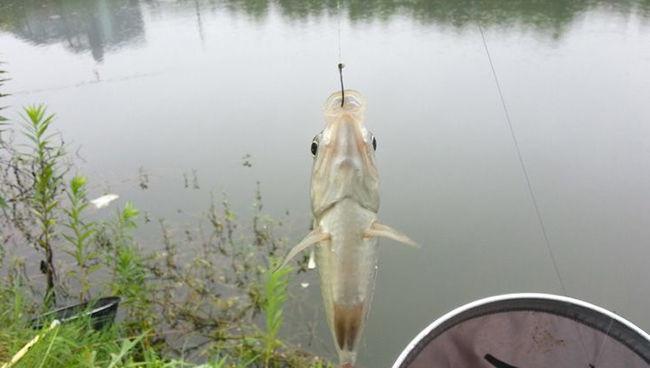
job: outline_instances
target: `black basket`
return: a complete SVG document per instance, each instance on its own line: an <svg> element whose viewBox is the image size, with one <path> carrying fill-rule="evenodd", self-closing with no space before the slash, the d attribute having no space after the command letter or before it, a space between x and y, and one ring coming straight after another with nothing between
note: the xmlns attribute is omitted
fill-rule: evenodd
<svg viewBox="0 0 650 368"><path fill-rule="evenodd" d="M119 306L120 298L116 296L106 297L94 301L81 303L71 306L61 308L41 315L33 319L30 324L34 329L41 329L47 325L51 321L56 319L63 323L72 321L89 316L91 325L94 329L98 330L108 326L113 323Z"/></svg>

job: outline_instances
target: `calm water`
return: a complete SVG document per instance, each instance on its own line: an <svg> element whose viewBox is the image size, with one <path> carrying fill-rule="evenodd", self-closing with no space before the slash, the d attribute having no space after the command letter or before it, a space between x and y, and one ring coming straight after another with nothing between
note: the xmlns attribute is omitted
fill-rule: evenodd
<svg viewBox="0 0 650 368"><path fill-rule="evenodd" d="M275 216L290 211L290 233L297 241L309 225L308 193L311 138L322 128L321 103L337 86L338 26L341 22L342 52L346 68L346 86L362 91L369 101L368 124L378 138L378 164L383 179L381 219L414 237L423 247L418 251L386 242L381 246L378 285L359 363L365 367L387 367L411 338L430 321L458 305L493 294L528 291L561 293L520 169L478 29L483 25L550 241L569 294L612 309L647 330L650 325L650 1L556 1L528 3L507 1L412 1L402 6L390 1L343 1L338 14L336 2L177 0L0 1L0 55L11 75L6 103L16 107L35 102L47 102L69 144L81 147L82 169L96 183L92 195L114 190L155 217L180 218L206 210L210 192L226 192L238 211L250 210L256 181L260 180L266 209ZM318 314L320 346L314 348L333 357L329 334ZM316 277L311 274L307 299L320 306ZM149 190L139 189L140 169L149 177ZM157 225L154 220L143 236L156 239ZM252 168L241 165L246 154L251 155ZM193 189L194 171L199 189Z"/></svg>

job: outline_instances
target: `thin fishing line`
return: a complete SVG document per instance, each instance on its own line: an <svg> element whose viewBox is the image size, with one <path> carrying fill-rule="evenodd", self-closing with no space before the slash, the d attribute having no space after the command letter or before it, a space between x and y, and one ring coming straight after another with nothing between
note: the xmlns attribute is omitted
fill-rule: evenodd
<svg viewBox="0 0 650 368"><path fill-rule="evenodd" d="M339 60L338 64L339 72L339 79L341 83L341 108L345 103L345 87L343 87L343 68L346 66L343 63L343 57L341 51L342 48L341 45L341 0L336 0L336 9L338 20L338 27L339 49Z"/></svg>
<svg viewBox="0 0 650 368"><path fill-rule="evenodd" d="M568 295L567 290L559 269L555 255L551 247L545 224L543 220L536 196L531 184L531 182L514 130L511 120L510 115L494 65L487 43L484 32L480 23L477 24L480 32L483 44L490 66L504 112L506 122L512 138L518 159L528 190L543 236L545 244L553 265L556 276L565 295Z"/></svg>
<svg viewBox="0 0 650 368"><path fill-rule="evenodd" d="M345 92L343 80L343 76L342 72L345 65L343 64L342 59L342 48L341 43L342 45L341 36L341 17L342 17L340 4L340 0L337 0L337 7L338 29L338 68L340 80L341 92L341 107L343 107L345 102Z"/></svg>
<svg viewBox="0 0 650 368"><path fill-rule="evenodd" d="M340 0L337 0L337 12L338 32L338 63L341 64L342 62L342 51L341 30L341 13Z"/></svg>
<svg viewBox="0 0 650 368"><path fill-rule="evenodd" d="M507 126L510 132L518 159L538 221L548 253L551 259L555 273L564 294L568 294L565 284L560 272L555 255L551 247L545 224L543 220L536 196L532 186L530 178L527 170L525 164L511 120L509 111L507 107L498 76L489 50L484 32L479 21L478 26L481 36L484 48L487 56L503 109ZM589 361L589 355L586 348L582 334L576 325L576 328L586 361ZM596 359L598 361L601 352L600 347ZM606 334L609 335L609 327Z"/></svg>

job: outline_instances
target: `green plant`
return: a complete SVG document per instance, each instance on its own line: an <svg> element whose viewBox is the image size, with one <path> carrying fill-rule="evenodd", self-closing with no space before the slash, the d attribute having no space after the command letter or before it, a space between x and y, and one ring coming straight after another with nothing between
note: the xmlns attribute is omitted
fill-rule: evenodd
<svg viewBox="0 0 650 368"><path fill-rule="evenodd" d="M64 226L68 229L68 233L62 235L72 247L72 250L65 251L74 258L77 267L71 270L69 274L77 278L79 282L79 301L87 301L90 296L90 275L102 266L99 262L100 254L92 248L94 243L92 237L95 232L95 222L84 222L83 215L89 204L86 191L86 178L82 176L76 175L71 180L67 194L71 208L63 209L67 217L67 222Z"/></svg>
<svg viewBox="0 0 650 368"><path fill-rule="evenodd" d="M265 316L265 322L266 329L263 338L264 346L263 353L265 366L268 367L271 359L275 350L281 346L278 338L278 334L283 323L283 307L287 297L288 276L291 271L289 267L283 267L276 270L275 262L273 261L265 275L263 311Z"/></svg>
<svg viewBox="0 0 650 368"><path fill-rule="evenodd" d="M7 72L6 70L0 69L0 87L3 87L4 83L8 81L10 79L6 77ZM9 95L0 91L0 98L8 96ZM4 116L0 115L0 123L7 120ZM7 106L0 105L0 111L5 109L6 107ZM2 62L0 62L0 66L1 65L5 64Z"/></svg>
<svg viewBox="0 0 650 368"><path fill-rule="evenodd" d="M112 368L117 367L128 354L139 342L139 341L143 339L145 335L141 335L133 340L123 340L119 350L117 353L111 353L111 360L107 368Z"/></svg>
<svg viewBox="0 0 650 368"><path fill-rule="evenodd" d="M133 328L149 330L153 323L153 315L151 309L151 297L147 278L149 271L146 265L146 260L142 255L132 237L132 232L137 226L135 221L140 212L128 201L122 210L118 212L113 231L113 252L109 256L108 263L112 265L113 277L110 287L111 293L123 298L123 304L127 309L127 324Z"/></svg>
<svg viewBox="0 0 650 368"><path fill-rule="evenodd" d="M68 302L71 295L84 302L96 291L109 292L122 297L120 322L107 331L93 331L83 324L65 325L45 335L16 367L128 367L177 368L194 366L185 361L172 359L195 353L212 359L201 367L219 368L262 367L275 368L316 367L323 361L310 354L293 348L280 337L290 271L284 269L274 273L270 271L277 257L285 253L286 241L275 233L282 223L262 213L262 198L258 183L254 205L254 216L249 224L241 222L225 199L220 208L213 202L206 217L197 220L183 229L183 239L175 238L176 228L161 219L163 246L160 253L147 253L142 250L134 234L138 226L139 211L128 201L110 220L94 221L88 217L87 180L81 175L74 176L65 184L63 178L69 167L62 144L50 133L53 116L47 114L43 106L25 108L24 131L31 143L28 151L13 146L14 139L0 140L0 190L8 207L0 208L0 243L9 237L16 244L35 244L37 252L45 254L41 268L47 277L47 292L43 303L34 302L40 293L39 284L29 280L28 264L17 257L10 269L5 269L4 256L0 257L0 366L35 335L25 321L33 317L38 309L48 308L55 302L54 288L60 301ZM54 252L60 249L70 255L73 261L67 274L79 282L68 284L58 282L54 268Z"/></svg>
<svg viewBox="0 0 650 368"><path fill-rule="evenodd" d="M4 141L2 136L3 130L2 128L7 124L3 122L7 120L3 115L0 115L0 152L2 149L3 143ZM5 194L3 192L0 186L0 210L4 210L9 207L5 198ZM0 69L0 86L1 88L8 79L5 76L7 72L4 70ZM4 252L4 241L0 237L0 253L5 253ZM8 96L8 95L4 93L0 89L0 98ZM6 108L6 107L0 104L0 112ZM0 66L4 64L3 62L0 62ZM0 258L4 258L3 254L2 254Z"/></svg>
<svg viewBox="0 0 650 368"><path fill-rule="evenodd" d="M59 169L58 162L64 155L62 147L53 145L53 137L49 129L55 115L47 115L45 105L25 107L24 125L24 134L32 143L33 151L27 154L27 158L33 163L33 191L31 201L31 209L38 225L38 234L36 238L37 247L44 253L45 258L41 263L41 271L46 275L47 285L44 301L46 308L56 303L55 285L56 273L54 262L54 246L53 241L55 236L57 213L59 206L58 194L61 190L62 174Z"/></svg>
<svg viewBox="0 0 650 368"><path fill-rule="evenodd" d="M144 349L142 342L147 333L140 334L133 337L123 337L123 331L118 327L97 331L92 329L87 318L61 325L47 332L41 331L41 338L11 368L25 368L40 367L55 368L86 367L90 368L101 367L125 368L129 367L181 367L177 365L169 365L170 361L155 355L148 355L144 357L141 353ZM39 331L28 327L11 324L5 324L0 335L4 338L0 341L0 364L9 361L19 349L32 339Z"/></svg>

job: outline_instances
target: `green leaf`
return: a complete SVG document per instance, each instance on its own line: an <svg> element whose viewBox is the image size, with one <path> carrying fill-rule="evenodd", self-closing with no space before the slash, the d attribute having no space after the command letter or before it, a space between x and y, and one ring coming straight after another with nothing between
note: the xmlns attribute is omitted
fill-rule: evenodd
<svg viewBox="0 0 650 368"><path fill-rule="evenodd" d="M136 224L132 221L139 215L139 210L130 202L126 202L125 206L120 214L120 220L123 225L129 227L134 227L135 225Z"/></svg>
<svg viewBox="0 0 650 368"><path fill-rule="evenodd" d="M86 240L95 233L95 230L93 229L88 231L87 231L81 234L80 233L79 239L80 241L85 242L85 240Z"/></svg>
<svg viewBox="0 0 650 368"><path fill-rule="evenodd" d="M129 352L131 350L146 336L143 334L136 338L137 339L131 340L125 339L123 342L119 353L115 354L116 353L111 353L111 361L107 368L112 368L116 367L120 364L122 360Z"/></svg>
<svg viewBox="0 0 650 368"><path fill-rule="evenodd" d="M103 265L98 263L99 264L95 264L89 267L88 268L88 272L89 274L99 270L101 269Z"/></svg>
<svg viewBox="0 0 650 368"><path fill-rule="evenodd" d="M75 175L71 180L70 185L72 192L76 195L83 189L86 184L87 181L85 177L79 175Z"/></svg>

